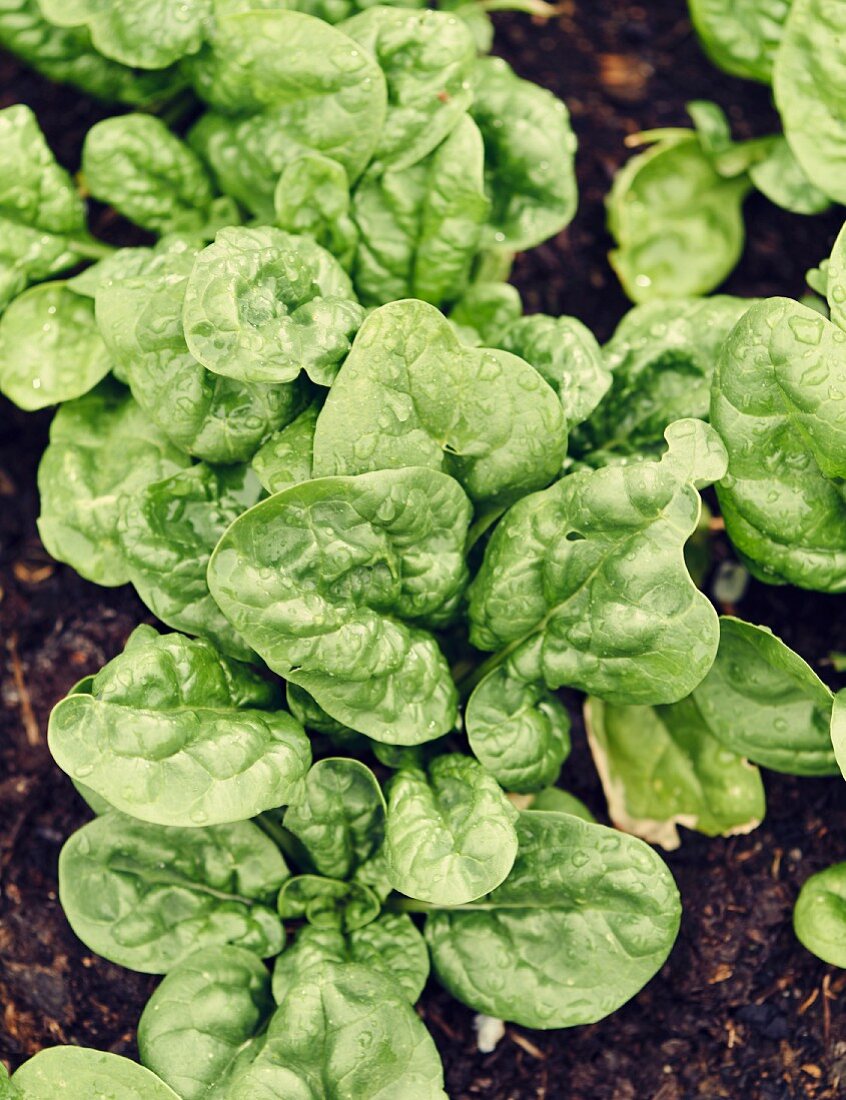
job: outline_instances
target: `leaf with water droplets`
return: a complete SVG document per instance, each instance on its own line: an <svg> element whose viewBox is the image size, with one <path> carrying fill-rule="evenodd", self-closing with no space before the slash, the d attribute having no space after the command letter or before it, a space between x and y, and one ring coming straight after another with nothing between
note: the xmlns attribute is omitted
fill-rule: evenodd
<svg viewBox="0 0 846 1100"><path fill-rule="evenodd" d="M370 887L358 881L345 881L320 875L302 874L289 879L283 884L278 897L278 912L284 920L306 920L316 927L333 929L342 932L349 932L365 927L380 916L380 899Z"/></svg>
<svg viewBox="0 0 846 1100"><path fill-rule="evenodd" d="M251 466L262 485L269 494L277 493L291 486L311 479L313 474L313 441L320 405L315 401L289 424L272 435L253 456Z"/></svg>
<svg viewBox="0 0 846 1100"><path fill-rule="evenodd" d="M10 1100L20 1096L22 1100L54 1100L58 1095L64 1100L141 1100L183 1100L172 1089L153 1073L127 1058L114 1054L79 1046L62 1046L43 1049L19 1068L13 1076Z"/></svg>

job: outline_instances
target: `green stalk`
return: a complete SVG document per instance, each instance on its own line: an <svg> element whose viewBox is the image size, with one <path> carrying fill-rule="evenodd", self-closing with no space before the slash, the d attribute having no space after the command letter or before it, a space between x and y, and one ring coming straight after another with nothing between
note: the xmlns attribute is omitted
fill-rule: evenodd
<svg viewBox="0 0 846 1100"><path fill-rule="evenodd" d="M295 839L291 833L276 821L267 813L261 813L254 820L270 839L274 841L285 856L294 862L299 863L302 857L302 852L298 847Z"/></svg>
<svg viewBox="0 0 846 1100"><path fill-rule="evenodd" d="M83 240L73 238L69 239L68 244L71 251L85 259L98 260L107 258L117 251L116 247L91 237Z"/></svg>

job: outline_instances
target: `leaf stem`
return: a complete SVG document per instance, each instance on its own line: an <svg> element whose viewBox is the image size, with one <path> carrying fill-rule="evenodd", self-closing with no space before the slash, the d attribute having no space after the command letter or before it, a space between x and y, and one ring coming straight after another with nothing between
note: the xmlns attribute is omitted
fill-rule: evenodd
<svg viewBox="0 0 846 1100"><path fill-rule="evenodd" d="M287 829L272 818L269 813L265 812L257 816L254 821L279 848L283 854L299 866L302 858L302 853L298 848L294 837Z"/></svg>
<svg viewBox="0 0 846 1100"><path fill-rule="evenodd" d="M504 514L506 507L502 506L483 513L475 519L468 531L465 544L465 556L470 551L490 527Z"/></svg>
<svg viewBox="0 0 846 1100"><path fill-rule="evenodd" d="M519 12L543 18L552 18L561 14L565 9L565 5L561 3L557 4L549 3L544 0L477 0L479 7L485 12L508 11Z"/></svg>
<svg viewBox="0 0 846 1100"><path fill-rule="evenodd" d="M71 238L68 242L70 250L83 258L94 260L104 259L112 255L118 248L91 237L84 239Z"/></svg>

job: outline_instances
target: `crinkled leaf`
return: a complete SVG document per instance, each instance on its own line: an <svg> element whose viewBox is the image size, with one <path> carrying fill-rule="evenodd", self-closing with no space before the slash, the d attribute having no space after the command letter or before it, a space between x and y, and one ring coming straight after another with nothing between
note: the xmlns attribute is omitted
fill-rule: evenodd
<svg viewBox="0 0 846 1100"><path fill-rule="evenodd" d="M774 59L781 41L784 25L791 7L791 0L689 0L690 12L696 29L708 54L716 65L734 75L767 83L771 82Z"/></svg>
<svg viewBox="0 0 846 1100"><path fill-rule="evenodd" d="M263 496L261 486L249 467L239 466L215 468L199 463L168 478L143 487L125 501L119 524L120 542L129 577L147 607L167 626L207 639L224 652L239 659L250 660L253 653L232 628L209 593L206 575L210 555L228 525Z"/></svg>
<svg viewBox="0 0 846 1100"><path fill-rule="evenodd" d="M231 1100L310 1100L317 1097L362 1097L377 1100L446 1100L440 1059L428 1033L398 985L373 969L352 963L327 964L297 981L272 1019L263 1051L232 1093Z"/></svg>
<svg viewBox="0 0 846 1100"><path fill-rule="evenodd" d="M801 658L767 629L729 617L720 619L720 645L714 665L695 693L696 704L713 734L728 748L762 766L795 775L830 775L838 772L829 732L833 699L832 693Z"/></svg>
<svg viewBox="0 0 846 1100"><path fill-rule="evenodd" d="M476 761L460 754L447 754L434 759L427 770L404 767L391 779L388 794L386 849L390 879L395 889L413 898L440 905L461 905L491 891L507 877L517 853L516 812L493 777Z"/></svg>
<svg viewBox="0 0 846 1100"><path fill-rule="evenodd" d="M0 318L0 391L23 409L34 410L83 396L110 371L111 359L97 328L92 301L72 292L61 282L52 282L30 289L13 300Z"/></svg>
<svg viewBox="0 0 846 1100"><path fill-rule="evenodd" d="M290 160L284 167L274 191L274 223L280 228L292 234L308 234L331 253L347 271L351 267L358 236L356 227L350 216L350 183L344 167L334 159L318 153L306 152Z"/></svg>
<svg viewBox="0 0 846 1100"><path fill-rule="evenodd" d="M797 937L806 948L825 962L838 967L846 967L846 863L838 863L808 878L800 891L793 916L793 924Z"/></svg>
<svg viewBox="0 0 846 1100"><path fill-rule="evenodd" d="M700 712L694 696L668 706L650 707L605 704L599 699L588 699L584 713L591 751L603 785L612 822L621 829L670 850L680 847L678 824L710 836L746 834L759 825L765 813L765 795L759 771L716 739Z"/></svg>
<svg viewBox="0 0 846 1100"><path fill-rule="evenodd" d="M697 527L701 505L697 489L720 477L725 469L725 452L715 432L700 421L682 420L667 428L668 450L659 462L646 461L572 473L547 490L526 497L511 508L492 534L481 568L470 589L471 642L483 650L506 648L514 672L527 681L544 680L549 687L572 686L617 703L672 703L688 694L704 676L713 661L718 641L718 621L710 601L694 586L684 563L684 544Z"/></svg>
<svg viewBox="0 0 846 1100"><path fill-rule="evenodd" d="M712 388L711 420L724 442L729 456L728 475L716 488L729 536L739 551L754 563L755 573L771 583L788 582L812 589L837 592L846 588L846 511L840 478L846 473L846 432L841 421L846 405L846 333L815 311L784 298L772 298L753 306L732 330L719 357Z"/></svg>
<svg viewBox="0 0 846 1100"><path fill-rule="evenodd" d="M89 394L62 405L51 424L50 442L39 465L38 481L41 504L37 530L51 556L72 566L83 576L101 585L112 586L128 583L129 570L122 553L117 527L124 498L188 465L189 460L155 426L122 386L105 381Z"/></svg>
<svg viewBox="0 0 846 1100"><path fill-rule="evenodd" d="M469 285L449 313L449 320L456 327L461 341L471 346L500 346L500 339L509 326L522 316L522 304L519 292L512 284L497 282L475 282Z"/></svg>
<svg viewBox="0 0 846 1100"><path fill-rule="evenodd" d="M473 38L465 24L447 13L376 5L344 22L340 28L376 59L383 72L387 88L387 113L373 157L375 171L405 168L426 156L453 130L473 100L472 83L476 54Z"/></svg>
<svg viewBox="0 0 846 1100"><path fill-rule="evenodd" d="M293 382L304 369L315 382L330 385L365 314L355 299L350 280L337 261L309 237L295 237L273 227L223 229L214 242L197 255L187 282L182 315L186 342L192 355L213 373L249 383Z"/></svg>
<svg viewBox="0 0 846 1100"><path fill-rule="evenodd" d="M109 800L116 808L138 819L162 825L192 826L239 821L289 802L309 767L311 755L308 741L296 720L282 710L278 692L249 667L219 655L209 643L173 634L159 636L150 628L138 628L124 653L110 661L93 680L90 694L72 694L52 711L48 735L52 754L61 768Z"/></svg>
<svg viewBox="0 0 846 1100"><path fill-rule="evenodd" d="M542 686L524 681L504 664L489 673L475 688L468 701L465 714L465 725L471 749L480 762L506 790L518 792L537 791L554 783L570 750L570 720L566 709L559 700Z"/></svg>
<svg viewBox="0 0 846 1100"><path fill-rule="evenodd" d="M120 368L124 371L135 398L152 420L183 450L211 463L246 462L270 434L291 420L301 406L300 391L296 386L249 383L215 374L205 369L188 351L183 330L182 313L187 284L194 265L195 247L177 237L163 242L161 247L139 258L133 268L120 269L98 285L96 292L96 316L103 338Z"/></svg>
<svg viewBox="0 0 846 1100"><path fill-rule="evenodd" d="M746 174L727 179L718 172L712 158L702 148L698 135L692 131L662 140L646 152L633 157L616 176L607 200L609 230L618 246L608 256L627 294L634 302L705 294L714 289L735 267L744 246L742 203L751 186Z"/></svg>
<svg viewBox="0 0 846 1100"><path fill-rule="evenodd" d="M433 306L408 300L389 304L373 312L364 323L319 416L314 438L314 472L317 476L413 466L429 466L455 476L475 503L503 504L532 489L548 484L559 471L566 449L566 432L560 402L535 368L507 352L463 347L451 326Z"/></svg>
<svg viewBox="0 0 846 1100"><path fill-rule="evenodd" d="M466 287L490 206L484 190L484 149L477 125L465 114L444 141L429 156L409 167L366 177L355 191L352 211L359 237L352 274L356 289L366 305L374 305L413 296L437 305L455 300Z"/></svg>
<svg viewBox="0 0 846 1100"><path fill-rule="evenodd" d="M407 914L384 913L376 920L362 928L345 934L336 929L308 925L301 929L292 947L277 958L273 974L273 994L278 1005L283 1002L293 986L327 962L342 964L358 963L378 972L399 985L409 1002L413 1004L419 999L429 973L429 958L424 939Z"/></svg>
<svg viewBox="0 0 846 1100"><path fill-rule="evenodd" d="M96 1097L106 1100L181 1100L174 1091L153 1073L129 1059L114 1054L79 1046L64 1046L43 1049L19 1068L13 1077L14 1092L10 1093L11 1097L20 1097L24 1100L54 1100L58 1095L64 1100L91 1100Z"/></svg>
<svg viewBox="0 0 846 1100"><path fill-rule="evenodd" d="M272 435L253 456L251 466L265 490L272 494L311 479L313 471L313 444L316 425L321 406L314 401L290 423Z"/></svg>
<svg viewBox="0 0 846 1100"><path fill-rule="evenodd" d="M796 158L785 138L776 137L767 156L750 168L750 177L756 188L775 204L791 212L802 214L815 214L827 210L830 205L829 197L811 181Z"/></svg>
<svg viewBox="0 0 846 1100"><path fill-rule="evenodd" d="M204 828L180 828L150 825L112 811L95 819L75 832L63 846L59 861L59 887L61 903L72 929L89 949L119 965L147 973L167 973L201 947L230 944L243 947L264 958L281 952L285 931L271 907L273 896L289 873L277 848L254 824L245 821Z"/></svg>
<svg viewBox="0 0 846 1100"><path fill-rule="evenodd" d="M425 931L437 977L455 997L479 1011L529 1027L556 1028L596 1022L633 997L662 966L675 940L680 920L680 900L672 875L658 855L640 840L566 814L527 811L518 819L519 851L511 874L493 894L465 907L428 915Z"/></svg>
<svg viewBox="0 0 846 1100"><path fill-rule="evenodd" d="M348 932L364 927L378 917L380 910L380 899L367 885L354 881L348 882L337 879L308 874L292 877L283 885L278 898L278 910L283 920L305 919L315 926Z"/></svg>
<svg viewBox="0 0 846 1100"><path fill-rule="evenodd" d="M269 972L255 954L234 946L214 946L197 951L169 973L150 998L138 1023L138 1046L142 1063L178 1092L182 1100L209 1100L213 1097L222 1097L246 1058L259 1052L257 1037L261 1034L273 1010Z"/></svg>
<svg viewBox="0 0 846 1100"><path fill-rule="evenodd" d="M161 69L198 50L203 40L205 22L211 17L214 0L182 0L177 4L162 0L38 0L43 14L50 22L60 26L73 27L83 25L89 29L94 47L104 55L125 65L148 69Z"/></svg>
<svg viewBox="0 0 846 1100"><path fill-rule="evenodd" d="M385 821L385 802L377 780L369 768L358 760L342 758L325 758L314 764L285 812L283 824L301 843L314 870L323 875L336 878L346 878L378 849L384 837Z"/></svg>
<svg viewBox="0 0 846 1100"><path fill-rule="evenodd" d="M287 489L252 508L232 524L214 552L208 569L211 593L233 625L276 672L305 689L327 713L350 728L390 743L413 744L434 739L454 726L456 692L445 661L433 637L414 624L437 619L455 603L467 578L463 552L470 505L456 481L435 471L420 468L381 471L352 478L322 478Z"/></svg>
<svg viewBox="0 0 846 1100"><path fill-rule="evenodd" d="M359 736L348 731L342 724L329 716L305 690L293 683L287 683L286 688L286 701L291 712L304 727L329 736L335 736L346 732L353 736Z"/></svg>
<svg viewBox="0 0 846 1100"><path fill-rule="evenodd" d="M531 248L557 233L571 221L578 205L574 165L576 142L565 105L547 90L517 77L503 59L487 58L477 62L475 74L475 96L471 112L482 133L485 145L487 183L493 206L487 237L488 245L519 251Z"/></svg>

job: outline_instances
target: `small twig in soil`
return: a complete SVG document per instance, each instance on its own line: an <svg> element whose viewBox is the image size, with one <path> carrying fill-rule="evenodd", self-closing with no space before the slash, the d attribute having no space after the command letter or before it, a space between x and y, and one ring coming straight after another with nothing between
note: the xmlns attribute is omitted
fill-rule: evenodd
<svg viewBox="0 0 846 1100"><path fill-rule="evenodd" d="M532 1057L538 1060L546 1060L546 1054L527 1038L518 1032L509 1029L508 1036L513 1042Z"/></svg>
<svg viewBox="0 0 846 1100"><path fill-rule="evenodd" d="M833 997L830 988L831 977L829 973L823 977L822 984L823 1012L823 1035L826 1048L828 1047L830 1037L831 1015L830 1001Z"/></svg>
<svg viewBox="0 0 846 1100"><path fill-rule="evenodd" d="M22 664L18 653L17 642L17 634L13 633L7 638L6 647L9 653L13 679L18 697L21 719L22 723L29 745L34 748L41 746L42 740L40 729L35 717L31 703L31 698L24 677Z"/></svg>

